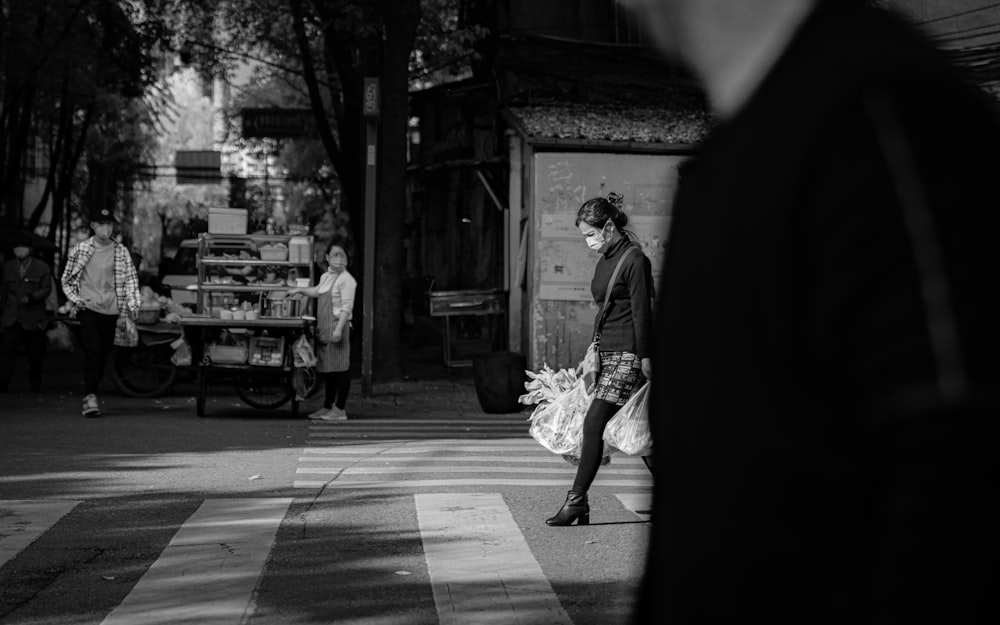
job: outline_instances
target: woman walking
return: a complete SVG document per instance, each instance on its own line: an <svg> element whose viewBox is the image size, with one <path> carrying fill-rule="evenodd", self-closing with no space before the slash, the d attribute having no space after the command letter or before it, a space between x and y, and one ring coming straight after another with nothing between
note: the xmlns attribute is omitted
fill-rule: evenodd
<svg viewBox="0 0 1000 625"><path fill-rule="evenodd" d="M324 381L325 395L323 406L307 416L312 419L330 421L347 420L345 406L350 387L350 323L352 316L357 284L356 280L346 269L349 259L346 249L346 241L341 237L334 237L329 246L326 256L328 269L321 277L318 285L306 288L293 288L288 291L289 295L303 294L317 299L316 370Z"/></svg>
<svg viewBox="0 0 1000 625"><path fill-rule="evenodd" d="M635 237L627 232L628 217L622 210L622 196L612 193L607 198L599 197L588 200L579 209L575 223L591 249L601 254L592 280L591 289L595 302L602 305L595 321L595 337L598 337L600 369L595 382L593 399L584 418L582 445L575 480L565 502L556 515L546 520L549 526L566 526L576 522L582 525L589 524L589 506L587 494L601 464L604 446L603 435L606 425L619 409L646 380L652 378L650 361L652 322L651 298L653 293L650 261L642 252ZM648 468L652 468L651 457L642 457Z"/></svg>

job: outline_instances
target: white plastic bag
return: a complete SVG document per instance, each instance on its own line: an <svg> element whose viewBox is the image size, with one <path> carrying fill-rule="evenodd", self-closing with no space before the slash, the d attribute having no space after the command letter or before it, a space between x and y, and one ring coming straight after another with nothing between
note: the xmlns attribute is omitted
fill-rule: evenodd
<svg viewBox="0 0 1000 625"><path fill-rule="evenodd" d="M170 346L175 350L171 357L171 362L176 366L191 366L192 358L190 347L184 338L180 337L172 342Z"/></svg>
<svg viewBox="0 0 1000 625"><path fill-rule="evenodd" d="M305 335L301 335L296 341L293 346L293 364L295 368L314 367L318 361L310 342Z"/></svg>
<svg viewBox="0 0 1000 625"><path fill-rule="evenodd" d="M648 410L649 382L640 387L608 422L603 435L605 443L630 456L647 456L652 455L652 439L649 425Z"/></svg>
<svg viewBox="0 0 1000 625"><path fill-rule="evenodd" d="M120 314L117 319L114 340L114 345L122 347L134 347L138 345L139 341L139 336L137 327L134 320L127 314Z"/></svg>
<svg viewBox="0 0 1000 625"><path fill-rule="evenodd" d="M74 344L71 332L67 325L61 321L54 321L46 332L49 352L70 352L74 351Z"/></svg>
<svg viewBox="0 0 1000 625"><path fill-rule="evenodd" d="M586 390L586 382L582 378L576 380L569 389L557 396L550 402L538 405L530 417L529 434L545 448L561 456L571 464L577 465L582 445L584 419L592 400L592 394ZM609 455L614 451L605 444L603 464L607 464L610 460Z"/></svg>
<svg viewBox="0 0 1000 625"><path fill-rule="evenodd" d="M585 414L591 402L592 396L586 391L584 381L579 378L569 389L557 396L550 402L538 405L530 417L529 434L544 447L556 454L578 456L582 439L582 427Z"/></svg>
<svg viewBox="0 0 1000 625"><path fill-rule="evenodd" d="M556 371L544 364L542 369L538 372L526 371L528 379L525 383L525 388L527 392L519 397L519 402L526 405L547 404L563 393L569 390L578 379L575 369L561 369Z"/></svg>

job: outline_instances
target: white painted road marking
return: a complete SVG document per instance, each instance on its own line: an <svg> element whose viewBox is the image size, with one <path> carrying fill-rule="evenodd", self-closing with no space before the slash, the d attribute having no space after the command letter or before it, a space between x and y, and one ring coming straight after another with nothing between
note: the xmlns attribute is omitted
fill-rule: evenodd
<svg viewBox="0 0 1000 625"><path fill-rule="evenodd" d="M626 494L616 494L616 497L621 501L624 506L644 521L650 520L652 508L652 496L648 493L630 493Z"/></svg>
<svg viewBox="0 0 1000 625"><path fill-rule="evenodd" d="M473 456L461 455L455 455L445 451L429 456L390 456L376 455L353 455L343 456L335 455L313 454L299 458L299 462L314 463L320 462L383 463L388 464L405 463L419 466L423 464L444 461L451 463L475 463L479 464L494 463L508 463L521 464L532 463L568 465L561 457L550 454L539 456L514 457L507 455L490 456L486 455ZM610 466L625 465L644 466L639 457L619 457L615 456ZM602 467L602 472L609 467Z"/></svg>
<svg viewBox="0 0 1000 625"><path fill-rule="evenodd" d="M81 502L66 500L0 500L0 567L29 545Z"/></svg>
<svg viewBox="0 0 1000 625"><path fill-rule="evenodd" d="M478 419L424 419L408 418L402 419L380 418L361 418L335 422L328 422L318 421L310 423L310 427L320 427L335 428L345 426L359 426L367 428L380 427L384 425L402 425L413 427L432 425L463 426L471 425L476 426L495 426L500 425L511 426L521 425L525 427L525 431L527 435L527 427L530 423L527 418L501 419L492 419L488 420Z"/></svg>
<svg viewBox="0 0 1000 625"><path fill-rule="evenodd" d="M310 467L297 469L297 474L330 474L353 475L378 475L408 473L460 473L464 474L481 473L508 473L573 475L574 469L570 466L554 468L489 466L491 467L458 467L450 465L439 465L435 466L409 466L387 467L354 466L326 467ZM601 475L649 475L648 469L631 469L619 468L613 469L605 467L601 469Z"/></svg>
<svg viewBox="0 0 1000 625"><path fill-rule="evenodd" d="M555 486L564 487L575 469L559 456L548 451L531 438L507 438L474 442L467 439L428 441L384 441L364 443L351 442L304 448L296 474L303 476L330 477L330 479L303 479L292 482L295 489L361 489L466 487L487 486ZM650 487L652 478L640 458L614 454L610 467L602 468L595 486ZM367 476L374 480L394 474L404 474L414 477L431 473L446 474L454 473L465 474L464 478L411 480L361 481ZM474 474L490 474L498 477L472 478ZM530 474L519 479L515 474ZM529 468L523 466L530 463L536 466Z"/></svg>
<svg viewBox="0 0 1000 625"><path fill-rule="evenodd" d="M383 441L363 443L353 442L348 443L337 441L322 441L323 445L306 448L305 453L325 454L362 453L401 454L426 453L447 451L456 452L488 453L514 451L548 452L533 440L517 439L499 439L477 444L465 439L460 441L452 440L438 440L433 443L425 441Z"/></svg>
<svg viewBox="0 0 1000 625"><path fill-rule="evenodd" d="M346 481L336 480L330 481L310 480L294 481L293 488L358 489L388 489L393 488L412 489L435 488L459 486L467 487L484 486L528 486L561 487L565 489L570 482L564 477L560 479L513 479L499 478L411 480L371 481ZM607 486L622 487L652 487L652 479L620 480L602 479L599 474L594 483L595 487Z"/></svg>
<svg viewBox="0 0 1000 625"><path fill-rule="evenodd" d="M255 498L251 499L209 499L187 520L161 554L128 595L103 621L103 625L238 625L252 609L252 598L277 530L291 503L292 498Z"/></svg>
<svg viewBox="0 0 1000 625"><path fill-rule="evenodd" d="M417 515L440 625L573 625L531 552L501 496L494 493L415 494Z"/></svg>

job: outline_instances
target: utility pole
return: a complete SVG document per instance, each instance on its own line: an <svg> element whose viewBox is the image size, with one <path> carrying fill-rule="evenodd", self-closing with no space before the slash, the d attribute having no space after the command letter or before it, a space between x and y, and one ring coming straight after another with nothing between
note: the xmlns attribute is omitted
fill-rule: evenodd
<svg viewBox="0 0 1000 625"><path fill-rule="evenodd" d="M379 79L375 77L364 77L363 116L365 120L366 135L365 144L365 168L364 201L365 207L363 311L362 346L362 393L364 397L372 397L374 301L376 221L377 145L378 120L380 113L380 96Z"/></svg>

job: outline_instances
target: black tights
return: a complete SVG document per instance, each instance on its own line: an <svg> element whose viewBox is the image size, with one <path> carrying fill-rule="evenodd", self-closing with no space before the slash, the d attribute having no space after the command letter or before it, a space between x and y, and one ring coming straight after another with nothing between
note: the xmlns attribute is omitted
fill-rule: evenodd
<svg viewBox="0 0 1000 625"><path fill-rule="evenodd" d="M572 490L580 494L588 492L595 478L603 456L604 446L603 435L606 425L617 412L620 407L612 403L598 399L594 399L591 404L584 418L583 431L583 439L577 471ZM652 458L648 456L643 456L643 460L649 470L653 471Z"/></svg>
<svg viewBox="0 0 1000 625"><path fill-rule="evenodd" d="M325 378L325 393L324 408L331 408L335 405L342 410L345 408L348 395L350 388L350 376L349 371L343 371L339 372L324 372L320 374Z"/></svg>

